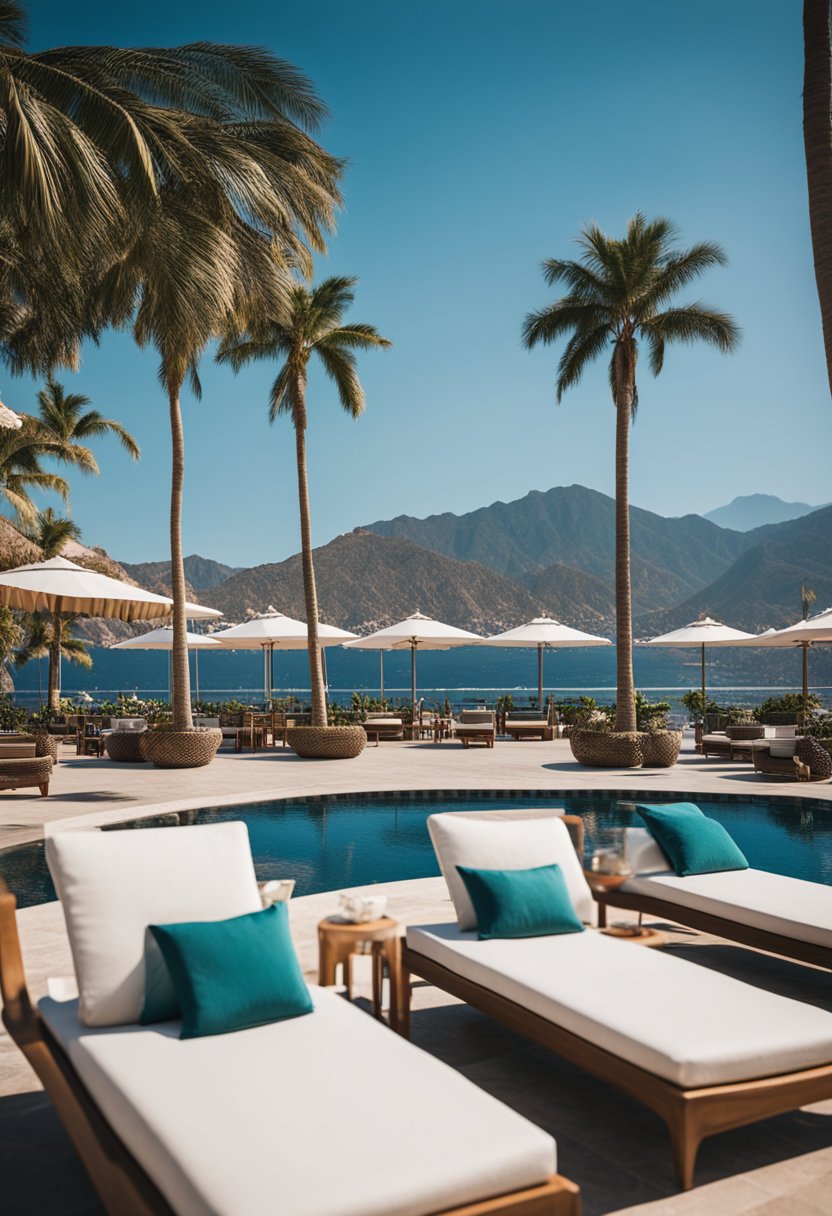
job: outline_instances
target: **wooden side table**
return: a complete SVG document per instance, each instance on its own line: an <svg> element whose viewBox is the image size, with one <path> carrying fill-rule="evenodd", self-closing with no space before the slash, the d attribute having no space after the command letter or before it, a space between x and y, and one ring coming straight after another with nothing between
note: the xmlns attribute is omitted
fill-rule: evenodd
<svg viewBox="0 0 832 1216"><path fill-rule="evenodd" d="M366 944L371 945L372 961L373 1013L380 1020L383 977L386 964L390 978L390 1003L389 1018L391 1026L397 1025L397 1014L394 979L399 965L401 930L399 922L389 916L363 923L350 922L336 915L320 921L318 927L319 961L319 983L322 987L335 985L337 968L341 965L348 998L352 999L352 956Z"/></svg>
<svg viewBox="0 0 832 1216"><path fill-rule="evenodd" d="M665 934L659 930L647 926L633 925L634 931L630 931L629 927L623 928L612 926L598 931L604 935L616 938L623 941L628 941L651 948L659 948L664 946L668 940Z"/></svg>

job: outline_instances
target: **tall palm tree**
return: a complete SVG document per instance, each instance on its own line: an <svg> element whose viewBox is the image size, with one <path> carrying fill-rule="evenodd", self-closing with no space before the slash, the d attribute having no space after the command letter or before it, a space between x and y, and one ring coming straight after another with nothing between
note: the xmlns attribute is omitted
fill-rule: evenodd
<svg viewBox="0 0 832 1216"><path fill-rule="evenodd" d="M820 305L829 387L832 392L832 118L832 18L829 0L803 0L804 56L803 125L809 201L809 213L816 282Z"/></svg>
<svg viewBox="0 0 832 1216"><path fill-rule="evenodd" d="M311 288L299 282L293 289L288 317L260 318L244 335L232 334L222 341L216 358L238 370L251 361L263 359L283 359L271 390L269 416L271 423L283 412L291 415L295 433L302 558L312 701L312 725L327 725L327 709L318 632L318 603L314 568L306 452L307 405L306 400L307 370L312 354L316 354L327 375L334 381L342 407L354 419L364 411L365 396L356 371L355 351L393 345L371 325L353 322L343 323L344 314L353 301L356 278L332 277Z"/></svg>
<svg viewBox="0 0 832 1216"><path fill-rule="evenodd" d="M568 294L525 318L522 337L527 348L567 339L558 367L556 390L558 403L568 389L578 384L589 363L610 352L609 377L616 417L615 498L616 545L615 553L617 673L616 729L623 732L637 729L632 659L632 616L629 517L629 439L638 404L636 373L640 344L646 344L649 370L656 376L662 371L667 343L704 341L724 352L732 351L740 340L738 327L729 315L698 303L678 305L671 302L678 292L711 267L724 265L727 258L718 244L703 241L686 250L678 250L674 226L664 217L649 221L640 213L629 221L625 238L614 240L593 224L583 228L578 243L582 250L580 260L547 259L542 265L547 286L564 283Z"/></svg>
<svg viewBox="0 0 832 1216"><path fill-rule="evenodd" d="M186 376L198 390L197 363L208 341L233 326L244 328L255 310L277 312L287 303L292 270L310 270L310 250L322 250L338 204L341 163L322 149L312 135L325 112L307 78L263 48L200 43L171 49L72 47L32 55L24 52L20 5L0 5L0 156L15 164L7 180L0 174L0 352L13 371L51 369L60 363L72 365L83 337L98 337L109 324L131 325L138 344L155 346L161 358L160 376L168 399L172 439L171 548L174 625L172 692L174 726L185 730L192 725L185 630L181 522L184 452L180 398ZM53 147L42 147L24 131L26 115L33 130L55 131Z"/></svg>
<svg viewBox="0 0 832 1216"><path fill-rule="evenodd" d="M39 419L46 432L47 453L65 463L76 465L86 472L97 474L100 470L92 451L81 441L110 434L116 437L133 460L139 460L141 453L138 444L125 427L116 420L105 418L98 410L90 409L90 400L86 395L65 392L63 386L51 375L45 387L38 392Z"/></svg>
<svg viewBox="0 0 832 1216"><path fill-rule="evenodd" d="M60 665L62 656L86 668L92 667L92 662L85 643L72 635L72 625L78 616L53 613L50 620L37 612L28 616L24 622L26 638L15 657L15 666L20 667L33 658L48 655L48 704L51 710L58 711L60 698ZM25 533L29 539L40 547L44 560L61 555L68 540L80 540L81 531L77 524L69 518L57 515L52 508L40 512Z"/></svg>

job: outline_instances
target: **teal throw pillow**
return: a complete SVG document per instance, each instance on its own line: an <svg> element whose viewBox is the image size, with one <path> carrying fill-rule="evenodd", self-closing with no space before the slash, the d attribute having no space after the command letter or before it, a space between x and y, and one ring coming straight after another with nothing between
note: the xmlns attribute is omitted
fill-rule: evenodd
<svg viewBox="0 0 832 1216"><path fill-rule="evenodd" d="M181 1013L169 969L150 926L145 931L144 961L145 965L145 986L144 1001L140 1021L144 1025L180 1019Z"/></svg>
<svg viewBox="0 0 832 1216"><path fill-rule="evenodd" d="M231 1032L300 1016L312 1012L313 1004L296 956L290 934L286 903L275 904L268 909L218 922L194 922L150 927L150 932L157 943L169 971L182 1020L181 1039L188 1039ZM147 1000L142 1021L147 1021Z"/></svg>
<svg viewBox="0 0 832 1216"><path fill-rule="evenodd" d="M585 928L576 913L560 865L553 864L534 868L518 870L481 870L459 866L457 868L471 899L477 919L479 939L519 938L579 932Z"/></svg>
<svg viewBox="0 0 832 1216"><path fill-rule="evenodd" d="M693 803L660 805L638 804L638 811L650 832L669 860L677 876L685 877L699 874L748 869L748 861L726 829L718 822L705 816Z"/></svg>

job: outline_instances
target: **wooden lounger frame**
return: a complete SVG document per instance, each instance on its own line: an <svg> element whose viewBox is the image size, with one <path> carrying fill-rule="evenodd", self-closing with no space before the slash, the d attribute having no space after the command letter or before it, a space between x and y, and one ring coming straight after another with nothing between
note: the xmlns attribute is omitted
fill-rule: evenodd
<svg viewBox="0 0 832 1216"><path fill-rule="evenodd" d="M692 1187L698 1146L705 1137L832 1097L832 1065L740 1083L685 1090L564 1029L515 1002L464 977L402 944L400 969L395 977L397 1016L396 1029L406 1038L410 1029L411 975L418 976L617 1087L655 1111L668 1126L677 1176L684 1191Z"/></svg>
<svg viewBox="0 0 832 1216"><path fill-rule="evenodd" d="M643 893L627 892L620 888L614 891L594 893L598 908L599 927L605 927L607 908L614 907L652 915L758 949L832 970L832 950L828 947L763 930L689 906Z"/></svg>
<svg viewBox="0 0 832 1216"><path fill-rule="evenodd" d="M38 1013L28 994L15 912L17 902L0 880L0 992L3 1002L3 1023L45 1088L109 1216L177 1216L174 1209L109 1124L67 1056ZM542 1184L461 1207L444 1210L435 1216L580 1216L579 1189L574 1183L556 1174ZM310 1151L320 1151L320 1146L310 1145Z"/></svg>

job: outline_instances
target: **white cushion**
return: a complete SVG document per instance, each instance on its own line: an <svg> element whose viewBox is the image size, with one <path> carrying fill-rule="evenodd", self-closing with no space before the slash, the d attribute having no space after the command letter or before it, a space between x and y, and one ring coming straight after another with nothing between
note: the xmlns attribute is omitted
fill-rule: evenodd
<svg viewBox="0 0 832 1216"><path fill-rule="evenodd" d="M111 1125L180 1216L423 1216L543 1182L556 1171L555 1144L551 1137L445 1065L406 1042L331 991L312 988L316 1012L306 1017L220 1036L180 1041L178 1023L89 1031L79 1025L74 1004L42 1000L40 1010Z"/></svg>
<svg viewBox="0 0 832 1216"><path fill-rule="evenodd" d="M383 726L398 727L402 726L402 718L383 717L381 718L370 718L366 719L364 725L375 727Z"/></svg>
<svg viewBox="0 0 832 1216"><path fill-rule="evenodd" d="M195 920L219 920L260 910L261 904L245 825L241 821L193 827L98 831L65 831L46 838L46 858L64 913L79 988L81 1021L92 1027L137 1022L143 1005L145 976L144 951L146 926Z"/></svg>
<svg viewBox="0 0 832 1216"><path fill-rule="evenodd" d="M753 1079L832 1063L832 1014L817 1007L772 994L686 960L593 931L524 939L478 941L474 934L463 934L452 924L407 929L407 947L611 1053L686 1089Z"/></svg>
<svg viewBox="0 0 832 1216"><path fill-rule="evenodd" d="M796 741L793 737L792 739L773 739L769 744L768 749L769 753L772 757L783 758L788 758L794 756L796 751Z"/></svg>
<svg viewBox="0 0 832 1216"><path fill-rule="evenodd" d="M797 731L797 725L782 725L780 726L768 726L764 727L764 738L769 739L778 739L795 738Z"/></svg>
<svg viewBox="0 0 832 1216"><path fill-rule="evenodd" d="M624 856L633 874L663 873L672 872L673 868L662 850L648 829L639 827L625 828Z"/></svg>
<svg viewBox="0 0 832 1216"><path fill-rule="evenodd" d="M147 723L145 718L111 718L111 729L114 731L141 731L147 729Z"/></svg>
<svg viewBox="0 0 832 1216"><path fill-rule="evenodd" d="M832 952L832 887L750 868L743 870L678 877L674 874L629 878L622 888L625 893L642 894L677 904L682 908L694 908L726 919L798 940L828 946Z"/></svg>
<svg viewBox="0 0 832 1216"><path fill-rule="evenodd" d="M552 864L560 865L577 915L586 923L595 923L596 906L566 826L558 814L547 812L533 814L503 811L499 812L450 812L429 816L427 823L432 843L455 908L460 930L471 930L477 927L476 915L465 885L457 870L458 866L486 869L521 869Z"/></svg>

